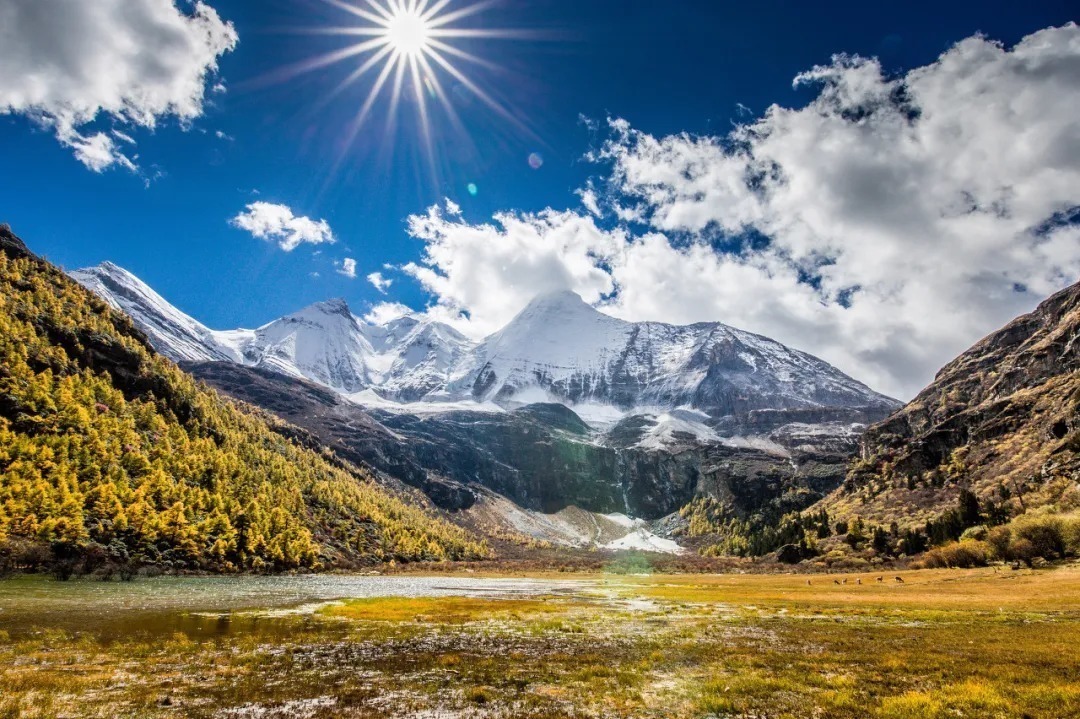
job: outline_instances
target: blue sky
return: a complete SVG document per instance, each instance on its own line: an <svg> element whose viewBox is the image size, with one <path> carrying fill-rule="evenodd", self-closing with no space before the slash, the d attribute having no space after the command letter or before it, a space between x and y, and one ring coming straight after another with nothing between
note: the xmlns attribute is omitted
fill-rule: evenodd
<svg viewBox="0 0 1080 719"><path fill-rule="evenodd" d="M512 28L534 32L532 39L462 39L454 44L496 65L496 69L456 63L533 132L515 126L460 87L452 93L468 137L456 133L436 109L432 122L437 167L434 180L416 139L414 104L403 103L400 133L389 139L382 130L386 103L380 102L354 144L342 152L340 141L374 79L370 74L328 102L327 95L358 62L349 61L290 80L262 82L267 73L345 45L343 38L291 33L289 29L350 23L349 15L318 0L207 1L240 35L236 49L221 56L218 77L229 89L208 94L203 112L184 129L175 118L161 117L153 131L101 115L86 130L117 128L136 139L139 173L114 167L97 174L75 160L49 129L20 112L0 116L0 147L7 169L0 183L1 216L36 250L69 269L111 260L133 271L179 307L214 328L258 325L314 301L341 295L358 311L388 299L422 309L433 297L417 280L381 267L418 261L425 242L406 233L405 220L447 197L462 208L462 222L484 223L497 211L582 210L576 191L610 171L583 158L607 139L606 117L624 118L636 132L659 138L682 132L723 137L735 122L752 122L772 103L799 109L817 97L817 88L792 88L792 78L841 52L879 58L887 73L898 74L932 62L955 43L979 31L1009 47L1033 32L1075 19L1075 6L1067 2L994 2L830 3L607 0L500 2L460 23L467 28ZM328 221L338 242L286 251L229 225L228 220L256 200L288 205L296 214ZM395 281L385 297L363 278L377 269ZM335 272L333 262L355 257L359 276L351 280ZM532 169L527 157L540 152L544 166Z"/></svg>

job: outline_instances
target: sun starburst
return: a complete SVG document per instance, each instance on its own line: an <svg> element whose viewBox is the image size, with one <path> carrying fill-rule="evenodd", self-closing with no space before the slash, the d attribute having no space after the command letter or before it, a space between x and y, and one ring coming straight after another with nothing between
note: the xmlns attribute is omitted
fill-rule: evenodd
<svg viewBox="0 0 1080 719"><path fill-rule="evenodd" d="M286 79L349 61L358 63L330 94L335 98L363 79L373 78L348 129L345 146L351 145L362 127L369 121L381 98L388 98L385 113L388 130L393 130L402 98L408 93L414 98L424 147L433 162L431 101L437 103L455 128L462 129L462 124L444 84L446 80L470 93L504 120L529 134L533 135L518 118L461 69L466 65L498 70L496 65L455 45L456 39L511 38L527 39L531 33L518 30L483 29L459 26L460 22L494 5L495 0L482 0L458 7L453 7L453 0L322 0L328 4L348 14L354 24L315 28L307 31L318 34L351 38L354 42L336 50L307 60L275 73L274 79Z"/></svg>

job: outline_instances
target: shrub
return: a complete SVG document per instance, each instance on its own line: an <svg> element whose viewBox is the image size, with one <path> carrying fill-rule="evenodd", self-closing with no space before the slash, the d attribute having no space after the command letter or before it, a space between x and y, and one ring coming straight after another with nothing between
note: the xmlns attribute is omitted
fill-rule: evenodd
<svg viewBox="0 0 1080 719"><path fill-rule="evenodd" d="M928 568L968 568L978 566L985 566L992 555L993 549L989 543L976 540L968 540L966 541L954 542L928 551L923 557L922 564Z"/></svg>
<svg viewBox="0 0 1080 719"><path fill-rule="evenodd" d="M999 526L989 530L986 541L992 548L994 556L998 559L1007 559L1009 555L1009 548L1012 538L1012 532L1009 526Z"/></svg>
<svg viewBox="0 0 1080 719"><path fill-rule="evenodd" d="M653 570L651 561L648 556L643 553L634 551L621 553L611 562L604 567L604 572L612 574L625 574L629 575L644 574L651 574Z"/></svg>
<svg viewBox="0 0 1080 719"><path fill-rule="evenodd" d="M1066 554L1072 556L1080 556L1080 513L1073 513L1062 517L1062 532Z"/></svg>
<svg viewBox="0 0 1080 719"><path fill-rule="evenodd" d="M1014 521L1012 529L1015 543L1021 540L1026 540L1032 544L1034 555L1048 559L1054 559L1062 557L1065 553L1065 544L1063 528L1064 524L1058 516L1052 515L1035 515L1021 517Z"/></svg>
<svg viewBox="0 0 1080 719"><path fill-rule="evenodd" d="M995 527L985 532L985 542L988 546L992 558L1009 561L1017 560L1029 563L1037 559L1053 560L1068 556L1080 556L1080 511L1067 514L1036 513L1017 517L1007 525ZM973 527L964 533L964 538L977 536L975 530L986 528Z"/></svg>
<svg viewBox="0 0 1080 719"><path fill-rule="evenodd" d="M1034 558L1038 555L1034 544L1029 539L1015 539L1010 543L1007 558L1023 561L1030 564Z"/></svg>
<svg viewBox="0 0 1080 719"><path fill-rule="evenodd" d="M984 525L977 525L968 528L961 534L960 541L973 540L985 541L987 539L989 532L988 528Z"/></svg>

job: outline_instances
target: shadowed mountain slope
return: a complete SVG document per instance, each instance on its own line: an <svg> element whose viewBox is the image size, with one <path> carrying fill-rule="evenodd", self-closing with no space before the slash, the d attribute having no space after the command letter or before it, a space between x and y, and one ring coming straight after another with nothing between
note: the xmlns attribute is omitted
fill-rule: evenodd
<svg viewBox="0 0 1080 719"><path fill-rule="evenodd" d="M861 455L841 488L823 503L834 515L857 514L872 521L897 521L906 526L932 517L954 504L961 489L971 489L983 503L993 502L1013 514L1047 504L1080 503L1080 283L1049 297L1034 312L1020 317L979 342L942 369L932 383L904 408L868 430L862 440Z"/></svg>

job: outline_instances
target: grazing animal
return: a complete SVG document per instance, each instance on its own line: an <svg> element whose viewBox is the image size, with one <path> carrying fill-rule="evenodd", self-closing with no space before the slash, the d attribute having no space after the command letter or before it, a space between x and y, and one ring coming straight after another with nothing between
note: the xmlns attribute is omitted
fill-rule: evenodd
<svg viewBox="0 0 1080 719"><path fill-rule="evenodd" d="M844 578L841 583L845 585L847 584L847 578Z"/></svg>
<svg viewBox="0 0 1080 719"><path fill-rule="evenodd" d="M807 579L806 582L807 586L811 586L812 584L811 580L809 579Z"/></svg>
<svg viewBox="0 0 1080 719"><path fill-rule="evenodd" d="M861 578L857 578L856 580L856 584L861 586L862 582Z"/></svg>
<svg viewBox="0 0 1080 719"><path fill-rule="evenodd" d="M897 576L894 578L896 583L904 583L903 577Z"/></svg>
<svg viewBox="0 0 1080 719"><path fill-rule="evenodd" d="M840 585L840 581L834 579L833 581L835 585Z"/></svg>
<svg viewBox="0 0 1080 719"><path fill-rule="evenodd" d="M1019 570L1021 566L1019 561L1014 561L1011 566L1012 571L1017 571Z"/></svg>
<svg viewBox="0 0 1080 719"><path fill-rule="evenodd" d="M883 576L878 576L876 579L876 581L880 583L884 581L883 578Z"/></svg>

